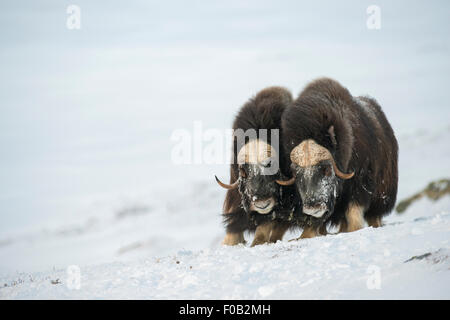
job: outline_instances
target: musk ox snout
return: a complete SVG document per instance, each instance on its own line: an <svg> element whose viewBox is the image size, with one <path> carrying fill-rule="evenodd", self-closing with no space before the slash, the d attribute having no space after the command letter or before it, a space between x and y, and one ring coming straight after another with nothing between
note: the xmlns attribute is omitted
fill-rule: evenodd
<svg viewBox="0 0 450 320"><path fill-rule="evenodd" d="M334 188L330 185L325 188L320 184L318 185L313 185L301 187L299 191L303 202L303 212L308 215L312 216L316 218L321 218L325 216L327 212L332 212L334 208L335 199L334 194Z"/></svg>
<svg viewBox="0 0 450 320"><path fill-rule="evenodd" d="M308 215L312 216L316 218L320 218L324 216L325 213L327 213L328 209L326 205L320 205L316 206L303 206L303 212Z"/></svg>
<svg viewBox="0 0 450 320"><path fill-rule="evenodd" d="M272 197L269 198L256 200L254 201L252 201L250 208L253 211L255 211L261 214L266 214L270 212L272 212L271 211L275 205L275 199Z"/></svg>
<svg viewBox="0 0 450 320"><path fill-rule="evenodd" d="M279 191L279 187L276 183L275 180L278 175L262 175L257 165L247 164L245 167L247 173L245 181L242 186L244 195L243 199L248 199L250 211L255 211L261 214L265 214L270 213L277 201L276 199Z"/></svg>
<svg viewBox="0 0 450 320"><path fill-rule="evenodd" d="M337 195L336 191L339 184L339 180L334 173L332 166L327 159L313 166L305 167L294 166L296 179L295 184L303 203L303 212L308 215L318 218L326 218L330 212L333 212Z"/></svg>

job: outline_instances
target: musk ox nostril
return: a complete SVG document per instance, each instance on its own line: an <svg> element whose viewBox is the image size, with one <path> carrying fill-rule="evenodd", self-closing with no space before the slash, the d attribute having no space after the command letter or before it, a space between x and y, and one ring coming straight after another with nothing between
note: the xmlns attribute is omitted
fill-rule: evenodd
<svg viewBox="0 0 450 320"><path fill-rule="evenodd" d="M270 199L265 200L255 201L255 206L260 209L264 209L268 207L271 204L272 200Z"/></svg>
<svg viewBox="0 0 450 320"><path fill-rule="evenodd" d="M261 214L266 214L270 212L272 212L271 211L275 205L275 201L274 198L267 198L263 200L252 201L250 209L257 212Z"/></svg>
<svg viewBox="0 0 450 320"><path fill-rule="evenodd" d="M322 217L327 211L328 211L326 206L313 206L309 207L307 206L303 206L303 212L308 215L318 218Z"/></svg>

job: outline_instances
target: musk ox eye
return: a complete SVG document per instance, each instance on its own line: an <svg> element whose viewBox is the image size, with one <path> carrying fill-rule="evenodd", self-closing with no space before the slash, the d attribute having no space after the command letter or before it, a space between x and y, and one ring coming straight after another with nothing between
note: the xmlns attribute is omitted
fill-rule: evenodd
<svg viewBox="0 0 450 320"><path fill-rule="evenodd" d="M321 170L323 170L323 174L328 177L331 176L332 172L331 167L327 166L328 167L325 167Z"/></svg>

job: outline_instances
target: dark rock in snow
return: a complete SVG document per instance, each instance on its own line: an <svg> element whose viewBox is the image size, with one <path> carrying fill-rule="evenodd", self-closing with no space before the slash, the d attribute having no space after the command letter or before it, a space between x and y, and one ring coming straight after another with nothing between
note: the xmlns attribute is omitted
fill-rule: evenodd
<svg viewBox="0 0 450 320"><path fill-rule="evenodd" d="M418 200L424 197L424 196L434 201L438 200L446 195L450 195L450 179L443 179L431 182L427 187L418 193L415 194L408 198L403 200L397 205L396 210L399 213L403 213L413 202Z"/></svg>

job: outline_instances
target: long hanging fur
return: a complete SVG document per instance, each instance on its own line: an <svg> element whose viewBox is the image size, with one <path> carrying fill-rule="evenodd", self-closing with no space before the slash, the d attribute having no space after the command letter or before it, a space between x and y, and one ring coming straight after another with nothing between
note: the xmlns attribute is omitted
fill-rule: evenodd
<svg viewBox="0 0 450 320"><path fill-rule="evenodd" d="M261 91L242 106L235 118L233 125L234 130L241 129L245 131L249 129L255 129L259 139L259 129L276 129L280 130L280 139L282 141L281 119L282 115L286 108L292 101L292 95L287 89L280 87L270 87ZM254 231L257 225L269 219L273 219L275 215L271 214L260 216L252 216L243 209L241 196L238 189L227 191L223 207L223 217L227 232L232 233L237 233L247 231ZM230 169L230 183L235 182L239 176L239 170L237 162L237 155L239 148L236 139L233 142L233 147L232 151L233 159ZM290 187L283 187L285 193L281 192L281 200L286 207L293 206L296 202L293 198L294 188ZM286 159L282 143L280 141L279 146L279 156L280 170L283 175L289 174L289 163ZM290 215L285 209L282 213L280 206L276 206L277 218L281 215ZM271 144L269 132L268 137L268 143Z"/></svg>
<svg viewBox="0 0 450 320"><path fill-rule="evenodd" d="M365 220L378 219L390 213L396 201L398 178L398 145L393 131L380 106L375 99L365 96L353 98L349 91L334 80L327 78L320 78L310 83L293 103L284 113L282 118L283 138L286 155L288 158L292 149L302 141L308 139L312 139L329 150L341 170L347 172L355 172L354 178L342 181L336 203L334 212L327 221L333 225L337 225L345 219L345 213L350 203L355 203L365 208L364 213ZM329 131L330 126L334 126L334 136Z"/></svg>

